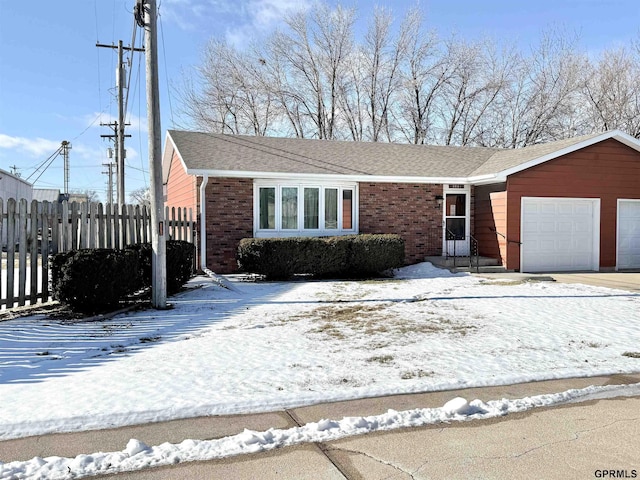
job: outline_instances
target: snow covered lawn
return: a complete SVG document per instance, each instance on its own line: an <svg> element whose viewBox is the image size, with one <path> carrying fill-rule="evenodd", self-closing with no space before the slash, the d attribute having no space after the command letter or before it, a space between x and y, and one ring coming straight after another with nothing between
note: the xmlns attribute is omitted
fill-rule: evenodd
<svg viewBox="0 0 640 480"><path fill-rule="evenodd" d="M174 310L133 312L98 322L61 321L34 316L0 323L0 440L48 432L72 431L203 415L256 412L320 402L386 394L436 390L565 377L639 372L640 360L622 353L640 351L640 295L597 287L540 282L502 282L457 275L423 264L399 270L395 279L375 281L338 281L259 283L237 282L234 290L225 290L204 276L190 281L190 290L170 299Z"/></svg>

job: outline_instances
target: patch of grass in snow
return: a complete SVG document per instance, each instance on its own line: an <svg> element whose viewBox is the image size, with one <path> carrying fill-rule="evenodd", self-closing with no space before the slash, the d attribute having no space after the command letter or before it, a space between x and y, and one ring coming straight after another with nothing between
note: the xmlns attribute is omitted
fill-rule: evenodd
<svg viewBox="0 0 640 480"><path fill-rule="evenodd" d="M367 359L366 360L366 361L371 363L373 362L377 362L382 364L386 364L392 362L395 358L391 355L381 355L379 356L374 356Z"/></svg>
<svg viewBox="0 0 640 480"><path fill-rule="evenodd" d="M640 352L624 352L622 355L626 357L632 358L636 358L640 359Z"/></svg>
<svg viewBox="0 0 640 480"><path fill-rule="evenodd" d="M140 343L149 343L158 342L161 338L161 336L154 336L150 337L142 337L139 339Z"/></svg>
<svg viewBox="0 0 640 480"><path fill-rule="evenodd" d="M417 378L429 377L435 374L435 372L433 371L428 372L421 369L416 369L418 370L410 370L401 372L401 376L400 374L401 379L406 380Z"/></svg>
<svg viewBox="0 0 640 480"><path fill-rule="evenodd" d="M496 279L485 283L492 285L490 286L515 286L522 285L526 283L526 280L510 280Z"/></svg>
<svg viewBox="0 0 640 480"><path fill-rule="evenodd" d="M581 340L579 343L574 340L570 340L569 343L571 345L577 345L580 349L585 347L594 348L603 348L608 346L609 345L605 344L595 341L589 341Z"/></svg>
<svg viewBox="0 0 640 480"><path fill-rule="evenodd" d="M358 336L372 337L376 339L369 348L381 348L401 338L406 342L417 335L444 334L464 335L476 329L475 325L453 321L435 312L429 312L417 314L412 310L403 315L402 307L388 302L382 302L374 304L357 304L321 306L309 312L305 312L304 316L313 320L317 326L308 331L308 333L321 333L335 339L343 339Z"/></svg>
<svg viewBox="0 0 640 480"><path fill-rule="evenodd" d="M321 333L337 339L344 339L345 336L333 323L329 322L324 324L309 331L311 333Z"/></svg>

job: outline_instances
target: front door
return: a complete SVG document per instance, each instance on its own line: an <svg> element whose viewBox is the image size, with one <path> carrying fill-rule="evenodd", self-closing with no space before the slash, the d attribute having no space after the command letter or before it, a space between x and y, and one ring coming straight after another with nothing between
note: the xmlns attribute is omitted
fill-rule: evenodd
<svg viewBox="0 0 640 480"><path fill-rule="evenodd" d="M445 185L444 194L443 230L444 250L443 254L446 256L468 256L470 251L469 242L469 219L470 193L468 187L464 185Z"/></svg>

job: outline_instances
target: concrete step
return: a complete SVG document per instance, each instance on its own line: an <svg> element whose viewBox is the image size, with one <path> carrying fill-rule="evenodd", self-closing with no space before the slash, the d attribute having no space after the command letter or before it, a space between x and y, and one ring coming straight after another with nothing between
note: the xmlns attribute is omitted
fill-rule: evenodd
<svg viewBox="0 0 640 480"><path fill-rule="evenodd" d="M497 259L486 257L478 257L477 259L478 267L476 267L476 257L473 258L473 265L470 269L470 260L468 256L462 257L453 257L431 256L424 259L439 268L445 268L455 272L475 272L477 271L481 273L502 273L507 271L500 263Z"/></svg>
<svg viewBox="0 0 640 480"><path fill-rule="evenodd" d="M475 265L471 268L467 265L468 266L462 266L449 269L454 272L460 272L483 273L504 273L511 272L514 270L507 270L505 267L497 265L484 266L480 265L480 266L476 268Z"/></svg>

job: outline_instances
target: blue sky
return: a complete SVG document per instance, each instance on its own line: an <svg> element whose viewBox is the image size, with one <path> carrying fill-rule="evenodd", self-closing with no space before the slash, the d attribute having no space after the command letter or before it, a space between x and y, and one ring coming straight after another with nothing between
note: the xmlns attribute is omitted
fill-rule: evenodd
<svg viewBox="0 0 640 480"><path fill-rule="evenodd" d="M112 131L99 125L117 118L117 106L114 95L116 56L115 50L95 47L96 42L111 44L121 40L128 46L132 42L134 0L72 0L20 2L13 0L0 0L0 168L7 170L16 165L23 178L36 179L35 167L41 164L66 140L72 141L70 181L71 190L96 190L104 201L107 179L102 164L107 162L106 150L110 143L99 136ZM417 4L423 11L427 25L444 38L454 32L475 40L487 35L501 42L514 42L524 48L538 40L542 31L553 27L579 34L581 49L595 55L601 50L640 39L640 3L636 0L540 0L536 2L513 0L419 0L373 1L351 0L341 4L356 7L362 26L375 4L391 7L396 17L401 18L408 8ZM163 133L179 121L179 100L171 91L171 85L179 84L183 72L199 62L202 47L210 37L223 38L240 45L267 34L279 25L284 15L311 2L305 0L157 0L160 9L159 52L162 123ZM142 54L134 54L127 118L132 125L128 127L126 183L127 192L149 184L144 83L144 65ZM63 188L63 159L57 158L34 185L40 188ZM140 46L140 30L136 46Z"/></svg>

